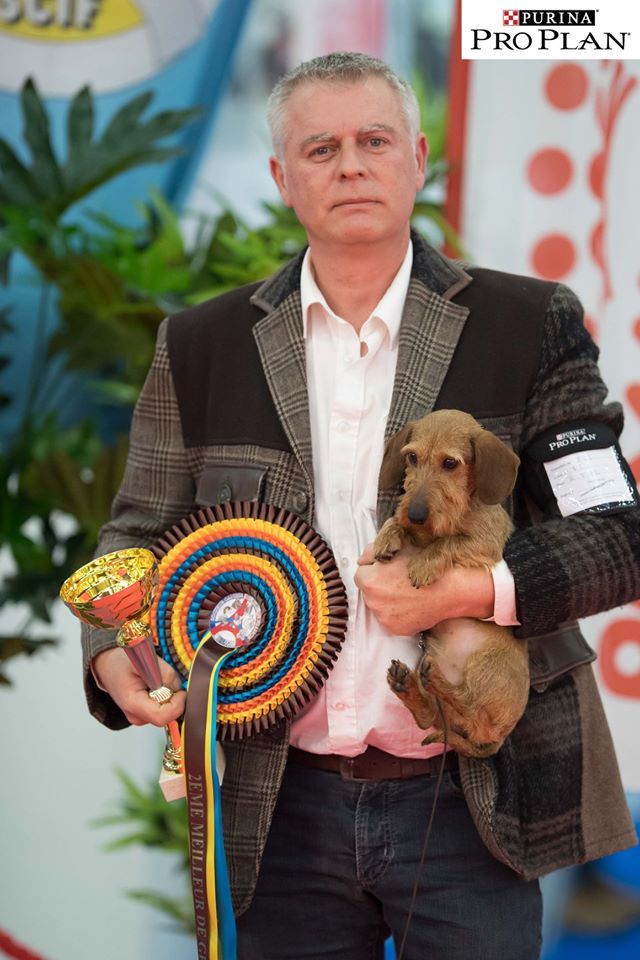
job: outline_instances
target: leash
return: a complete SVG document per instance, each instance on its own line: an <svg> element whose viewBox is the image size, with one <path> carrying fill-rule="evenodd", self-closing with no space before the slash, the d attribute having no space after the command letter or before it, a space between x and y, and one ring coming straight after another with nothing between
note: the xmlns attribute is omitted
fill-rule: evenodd
<svg viewBox="0 0 640 960"><path fill-rule="evenodd" d="M407 938L415 907L420 878L425 864L427 850L435 815L439 794L444 773L448 743L448 733L446 719L439 699L435 697L442 724L444 736L443 740L444 746L433 798L431 810L424 839L421 856L413 887L409 910L396 960L403 960L403 956Z"/></svg>

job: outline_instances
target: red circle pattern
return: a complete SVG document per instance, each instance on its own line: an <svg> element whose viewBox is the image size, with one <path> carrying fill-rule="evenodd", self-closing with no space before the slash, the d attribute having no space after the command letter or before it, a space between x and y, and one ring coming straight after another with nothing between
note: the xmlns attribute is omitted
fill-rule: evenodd
<svg viewBox="0 0 640 960"><path fill-rule="evenodd" d="M556 148L545 148L533 155L529 162L527 173L529 182L535 191L544 195L553 195L561 192L567 188L573 177L573 164L569 155L563 150Z"/></svg>
<svg viewBox="0 0 640 960"><path fill-rule="evenodd" d="M608 690L619 696L635 699L640 697L640 671L633 674L622 673L617 666L616 659L618 651L623 645L630 643L640 645L640 621L626 618L614 621L603 632L599 649L599 659L600 669L603 681Z"/></svg>
<svg viewBox="0 0 640 960"><path fill-rule="evenodd" d="M545 87L546 100L555 108L561 110L574 110L583 104L586 98L589 84L588 75L583 68L575 64L562 64L552 69L547 76Z"/></svg>
<svg viewBox="0 0 640 960"><path fill-rule="evenodd" d="M550 234L537 241L532 252L532 262L535 273L542 278L555 281L560 280L568 275L576 263L577 255L575 246L571 238L563 234Z"/></svg>
<svg viewBox="0 0 640 960"><path fill-rule="evenodd" d="M590 163L588 175L589 185L592 192L597 199L602 200L604 195L605 153L601 151L593 156Z"/></svg>
<svg viewBox="0 0 640 960"><path fill-rule="evenodd" d="M569 152L557 146L550 146L539 150L530 157L527 167L527 177L530 187L540 195L553 196L562 193L572 182L574 175L574 164ZM535 243L531 251L531 261L534 272L542 278L556 281L566 278L577 262L577 247L569 235L557 233L541 237ZM584 103L588 93L589 81L587 72L577 64L559 64L547 72L544 88L544 95L547 103L556 109L566 111L576 109ZM593 193L602 189L602 164L592 160L592 171L590 177ZM595 326L591 320L590 330L595 333Z"/></svg>
<svg viewBox="0 0 640 960"><path fill-rule="evenodd" d="M632 383L627 386L626 392L626 399L628 403L632 408L637 417L640 418L640 383Z"/></svg>

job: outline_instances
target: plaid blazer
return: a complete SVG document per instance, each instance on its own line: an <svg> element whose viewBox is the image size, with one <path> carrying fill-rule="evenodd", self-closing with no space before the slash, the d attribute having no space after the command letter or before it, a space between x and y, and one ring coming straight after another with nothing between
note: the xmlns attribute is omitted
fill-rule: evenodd
<svg viewBox="0 0 640 960"><path fill-rule="evenodd" d="M518 481L511 506L517 528L504 553L516 583L522 636L530 638L531 694L525 714L497 756L483 760L461 759L461 777L467 803L482 838L492 853L526 879L630 846L637 842L624 798L613 747L590 664L595 656L581 636L575 620L640 596L640 511L533 522L525 475ZM300 256L266 282L237 290L167 320L160 328L156 355L134 414L127 468L108 523L100 535L99 552L152 543L162 531L201 504L258 497L313 520L314 502L312 457L299 284ZM402 319L396 376L385 436L437 407L466 409L519 452L551 425L587 419L605 421L619 433L623 422L618 404L605 404L606 389L597 369L597 350L583 327L580 303L566 287L528 278L459 267L414 234L414 266ZM250 903L286 760L289 728L285 723L259 736L225 745L226 771L222 790L226 848L235 909L240 914ZM109 727L122 728L127 721L111 699L96 687L87 663L115 640L112 633L83 628L86 691L91 712ZM379 490L378 517L380 524L392 513L401 490Z"/></svg>

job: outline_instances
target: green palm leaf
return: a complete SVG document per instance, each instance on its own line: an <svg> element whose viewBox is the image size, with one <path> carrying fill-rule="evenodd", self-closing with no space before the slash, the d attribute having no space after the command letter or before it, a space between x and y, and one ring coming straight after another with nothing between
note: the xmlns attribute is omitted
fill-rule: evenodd
<svg viewBox="0 0 640 960"><path fill-rule="evenodd" d="M146 119L142 117L154 98L152 91L139 94L117 111L100 137L94 139L94 105L90 90L86 86L73 98L67 117L67 154L65 163L57 156L51 140L48 115L33 79L28 79L22 88L21 101L24 125L24 140L30 155L30 163L24 163L5 139L0 138L0 225L3 221L2 206L29 209L38 205L46 208L52 220L59 218L69 207L121 172L143 164L161 162L180 152L181 147L159 143L177 132L200 114L198 109L164 110Z"/></svg>
<svg viewBox="0 0 640 960"><path fill-rule="evenodd" d="M50 137L49 119L33 82L30 78L22 88L21 99L24 123L23 137L33 157L32 176L44 196L54 195L63 191L63 179L60 167L53 150Z"/></svg>

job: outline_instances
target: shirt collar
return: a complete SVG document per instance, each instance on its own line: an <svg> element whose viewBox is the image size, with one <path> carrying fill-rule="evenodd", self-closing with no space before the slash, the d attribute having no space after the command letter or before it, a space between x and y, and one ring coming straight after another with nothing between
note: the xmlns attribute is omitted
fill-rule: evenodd
<svg viewBox="0 0 640 960"><path fill-rule="evenodd" d="M392 348L396 345L399 334L401 320L410 280L413 261L413 246L410 241L402 263L391 283L370 315L379 318L387 330ZM333 317L337 316L329 306L315 279L311 259L310 251L308 247L303 259L300 278L300 290L303 321L303 332L306 340L309 335L309 310L315 304L319 304L327 314Z"/></svg>

